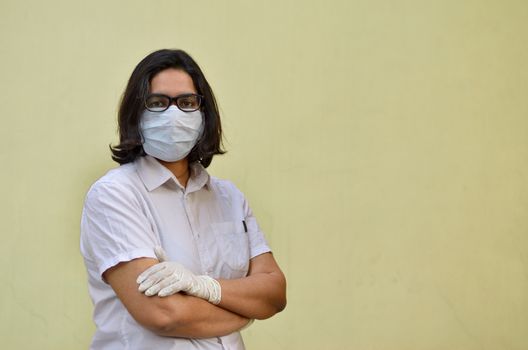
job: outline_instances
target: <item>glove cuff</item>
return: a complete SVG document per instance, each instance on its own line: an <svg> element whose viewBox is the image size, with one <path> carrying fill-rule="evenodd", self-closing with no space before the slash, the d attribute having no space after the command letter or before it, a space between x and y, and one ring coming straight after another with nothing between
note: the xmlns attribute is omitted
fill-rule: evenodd
<svg viewBox="0 0 528 350"><path fill-rule="evenodd" d="M221 287L218 281L215 279L211 277L205 275L201 275L203 276L199 276L206 282L208 293L209 291L207 300L211 303L215 305L219 304L221 300Z"/></svg>

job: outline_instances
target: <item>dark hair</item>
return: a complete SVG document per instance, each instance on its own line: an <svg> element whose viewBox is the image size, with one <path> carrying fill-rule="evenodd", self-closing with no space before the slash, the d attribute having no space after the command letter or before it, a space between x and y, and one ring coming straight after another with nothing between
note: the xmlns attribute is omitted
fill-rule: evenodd
<svg viewBox="0 0 528 350"><path fill-rule="evenodd" d="M176 50L163 49L154 52L145 57L135 68L129 80L120 102L118 114L119 145L114 146L109 145L112 153L112 159L120 164L125 164L133 161L138 157L145 155L142 145L139 125L141 114L145 110L144 103L146 97L149 93L151 80L160 71L170 68L180 69L190 75L198 94L203 96L201 110L204 116L204 131L200 139L191 151L187 157L189 163L198 161L205 167L209 166L214 155L225 153L222 146L222 132L219 111L213 92L204 75L195 61L183 50Z"/></svg>

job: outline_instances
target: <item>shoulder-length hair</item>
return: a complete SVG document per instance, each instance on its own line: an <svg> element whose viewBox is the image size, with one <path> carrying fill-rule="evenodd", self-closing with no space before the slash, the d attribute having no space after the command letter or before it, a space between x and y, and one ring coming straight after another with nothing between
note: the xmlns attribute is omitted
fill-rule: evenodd
<svg viewBox="0 0 528 350"><path fill-rule="evenodd" d="M203 73L195 61L184 50L176 50L163 49L154 52L145 57L135 68L129 80L121 99L118 115L119 144L111 147L112 159L120 164L125 164L133 161L138 157L146 155L143 149L139 125L141 115L145 108L144 102L150 90L150 84L153 77L161 71L169 68L180 69L190 75L198 94L203 96L201 110L204 116L204 132L187 157L189 163L198 161L205 167L209 166L214 155L226 153L223 149L221 123L217 103L212 90Z"/></svg>

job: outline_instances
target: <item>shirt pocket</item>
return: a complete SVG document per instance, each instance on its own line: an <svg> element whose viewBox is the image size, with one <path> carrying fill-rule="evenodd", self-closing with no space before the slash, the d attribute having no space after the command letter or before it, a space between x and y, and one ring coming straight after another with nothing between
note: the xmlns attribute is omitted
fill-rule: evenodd
<svg viewBox="0 0 528 350"><path fill-rule="evenodd" d="M247 234L244 231L242 221L238 222L228 221L229 222L212 223L211 226L214 233L216 242L218 246L220 256L223 264L233 271L242 272L242 274L238 273L233 274L231 278L238 278L246 276L249 266L249 258L250 254L249 249L249 242Z"/></svg>

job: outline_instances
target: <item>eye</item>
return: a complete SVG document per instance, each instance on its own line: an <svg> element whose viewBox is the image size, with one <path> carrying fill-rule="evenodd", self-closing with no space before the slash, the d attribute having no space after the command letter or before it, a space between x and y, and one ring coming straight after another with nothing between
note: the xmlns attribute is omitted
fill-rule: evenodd
<svg viewBox="0 0 528 350"><path fill-rule="evenodd" d="M155 111L160 111L165 110L169 106L170 100L167 96L159 95L149 95L146 100L145 105L148 110Z"/></svg>
<svg viewBox="0 0 528 350"><path fill-rule="evenodd" d="M194 95L185 95L178 97L177 102L178 107L182 110L185 111L194 111L199 109L201 100L200 96L196 95L192 94Z"/></svg>

